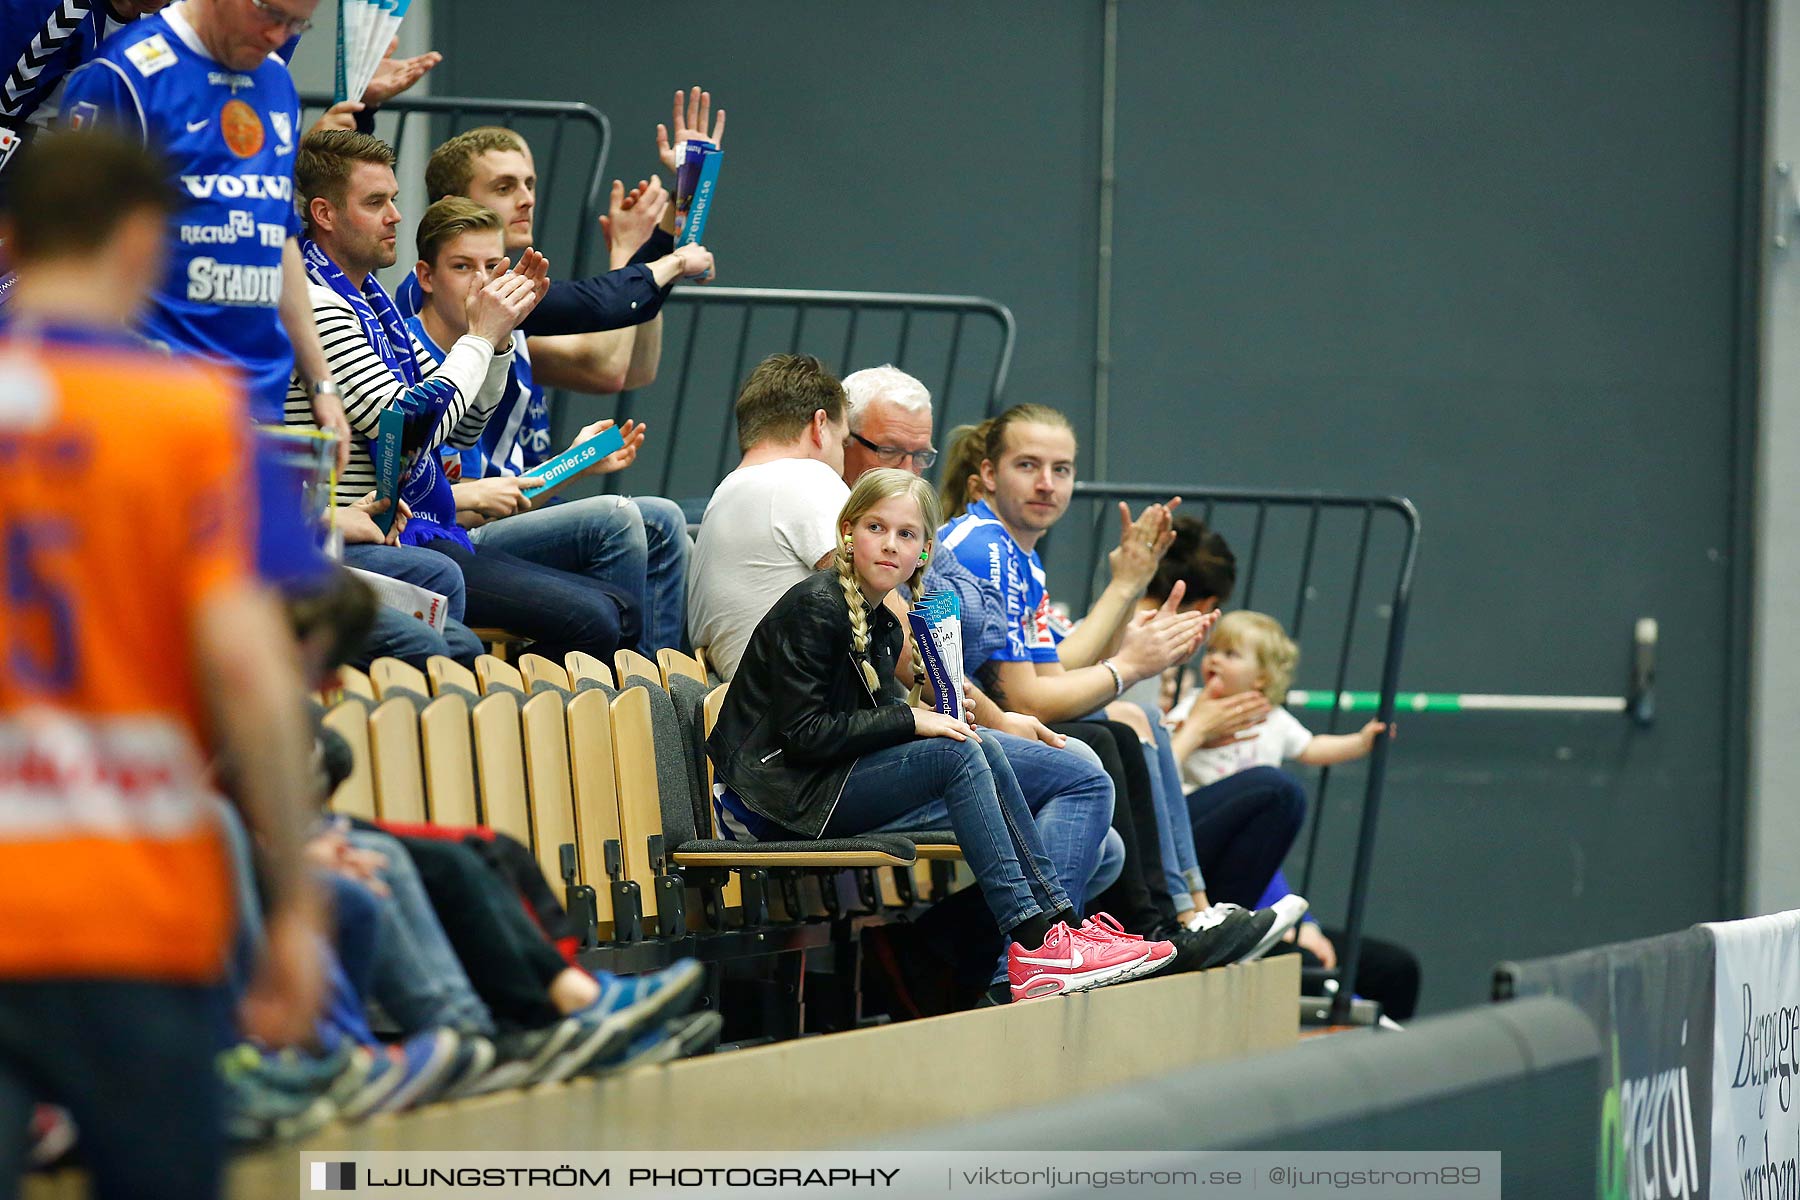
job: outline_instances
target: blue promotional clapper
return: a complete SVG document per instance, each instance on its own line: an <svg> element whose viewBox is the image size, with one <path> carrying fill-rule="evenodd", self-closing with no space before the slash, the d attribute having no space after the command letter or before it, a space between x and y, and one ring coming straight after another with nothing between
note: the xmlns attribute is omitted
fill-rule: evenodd
<svg viewBox="0 0 1800 1200"><path fill-rule="evenodd" d="M935 710L957 719L965 719L963 691L964 676L960 620L960 599L953 590L926 592L908 613L919 663L932 686Z"/></svg>
<svg viewBox="0 0 1800 1200"><path fill-rule="evenodd" d="M550 490L574 475L623 448L623 435L616 425L575 445L554 458L527 472L528 476L539 478L543 481L539 486L523 491L530 500Z"/></svg>
<svg viewBox="0 0 1800 1200"><path fill-rule="evenodd" d="M383 409L378 415L378 428L372 454L376 476L376 500L390 500L388 508L374 515L375 522L384 535L390 532L398 513L398 493L404 466L402 443L406 415L398 406Z"/></svg>

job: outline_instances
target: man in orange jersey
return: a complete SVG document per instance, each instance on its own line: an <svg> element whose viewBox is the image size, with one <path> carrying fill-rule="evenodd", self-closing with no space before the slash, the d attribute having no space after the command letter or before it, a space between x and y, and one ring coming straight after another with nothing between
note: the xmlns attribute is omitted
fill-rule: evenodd
<svg viewBox="0 0 1800 1200"><path fill-rule="evenodd" d="M276 1045L306 1036L318 1003L322 908L300 865L308 750L294 646L274 603L252 576L249 462L241 388L220 370L146 350L126 332L161 275L171 195L165 172L140 149L108 135L40 139L13 164L5 235L20 274L0 345L0 723L0 1194L12 1194L33 1101L57 1102L72 1113L100 1197L185 1197L217 1194L223 1130L213 1060L230 1020L219 986L234 923L230 865L202 773L208 748L230 755L240 804L259 841L271 915L258 974L236 1016L244 1033Z"/></svg>

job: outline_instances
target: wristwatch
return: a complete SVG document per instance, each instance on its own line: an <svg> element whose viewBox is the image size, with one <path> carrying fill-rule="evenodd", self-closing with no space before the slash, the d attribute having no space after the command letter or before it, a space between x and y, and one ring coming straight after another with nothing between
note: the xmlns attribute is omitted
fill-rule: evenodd
<svg viewBox="0 0 1800 1200"><path fill-rule="evenodd" d="M334 396L340 396L339 389L333 380L328 379L313 382L310 391L314 397L327 395Z"/></svg>

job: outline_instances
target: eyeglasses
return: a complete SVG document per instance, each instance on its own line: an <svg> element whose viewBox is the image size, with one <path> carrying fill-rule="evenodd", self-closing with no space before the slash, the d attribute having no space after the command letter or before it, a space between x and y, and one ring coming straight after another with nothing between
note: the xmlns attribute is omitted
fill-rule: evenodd
<svg viewBox="0 0 1800 1200"><path fill-rule="evenodd" d="M265 21L272 25L280 25L293 35L302 35L314 29L314 23L309 19L291 16L266 0L248 0Z"/></svg>
<svg viewBox="0 0 1800 1200"><path fill-rule="evenodd" d="M919 470L929 470L937 460L938 452L934 449L911 451L899 447L880 445L852 432L850 437L871 451L884 466L898 466L902 460L910 458Z"/></svg>

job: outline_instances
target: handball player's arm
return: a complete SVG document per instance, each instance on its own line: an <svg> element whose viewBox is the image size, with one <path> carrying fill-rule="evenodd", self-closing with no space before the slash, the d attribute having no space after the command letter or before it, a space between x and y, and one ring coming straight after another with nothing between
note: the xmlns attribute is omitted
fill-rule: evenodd
<svg viewBox="0 0 1800 1200"><path fill-rule="evenodd" d="M216 745L232 759L236 798L259 847L260 876L269 897L263 958L240 1013L246 1032L274 1046L299 1042L309 1035L324 990L316 946L328 932L323 900L301 860L302 845L317 808L305 785L312 778L301 697L305 694L293 640L272 596L249 579L212 588L194 614L193 651L206 694Z"/></svg>
<svg viewBox="0 0 1800 1200"><path fill-rule="evenodd" d="M187 448L183 472L170 478L168 489L186 505L185 538L170 585L178 590L187 621L185 643L208 719L212 748L228 760L235 797L258 844L269 909L262 958L239 1011L244 1033L275 1046L308 1037L324 989L317 945L327 929L324 900L302 864L302 844L319 805L310 763L311 736L303 705L305 686L293 636L273 596L253 571L252 524L243 518L244 499L252 494L247 427L241 398L223 386L215 403L194 404L173 419L187 427L170 431Z"/></svg>

